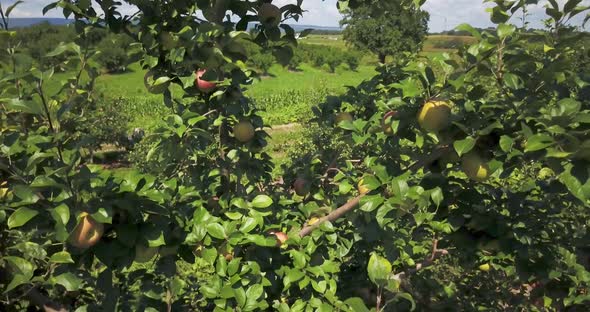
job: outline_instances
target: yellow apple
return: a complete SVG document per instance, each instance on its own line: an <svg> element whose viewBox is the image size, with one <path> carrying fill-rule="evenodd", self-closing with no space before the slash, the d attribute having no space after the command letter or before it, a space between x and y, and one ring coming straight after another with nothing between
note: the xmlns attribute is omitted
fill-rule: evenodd
<svg viewBox="0 0 590 312"><path fill-rule="evenodd" d="M429 132L437 132L447 127L450 121L451 113L451 106L448 102L444 101L429 101L423 106L418 115L418 122L421 128Z"/></svg>
<svg viewBox="0 0 590 312"><path fill-rule="evenodd" d="M358 183L358 190L361 195L364 195L370 192L370 189L365 185L364 184L364 179L361 179Z"/></svg>
<svg viewBox="0 0 590 312"><path fill-rule="evenodd" d="M250 142L254 137L255 135L255 129L251 122L247 121L248 120L244 120L236 124L233 129L233 133L236 139L241 142L244 143Z"/></svg>
<svg viewBox="0 0 590 312"><path fill-rule="evenodd" d="M491 270L491 268L490 264L486 263L487 264L483 264L478 267L480 271L487 272Z"/></svg>
<svg viewBox="0 0 590 312"><path fill-rule="evenodd" d="M77 248L86 249L91 247L98 243L102 236L104 232L104 225L94 220L88 213L84 212L80 216L80 220L74 231L70 234L69 239L70 244Z"/></svg>
<svg viewBox="0 0 590 312"><path fill-rule="evenodd" d="M7 187L8 185L6 181L4 181L0 183L0 199L1 199L7 196L9 192L9 189Z"/></svg>
<svg viewBox="0 0 590 312"><path fill-rule="evenodd" d="M319 222L320 220L320 219L316 217L313 217L309 219L308 224L309 226L310 224L310 226L315 224Z"/></svg>
<svg viewBox="0 0 590 312"><path fill-rule="evenodd" d="M490 169L486 162L482 160L478 154L474 152L470 152L462 157L462 168L466 175L471 179L478 182L482 182L488 179L490 174Z"/></svg>
<svg viewBox="0 0 590 312"><path fill-rule="evenodd" d="M344 121L353 121L353 117L350 113L346 112L341 112L337 114L335 119L336 125L337 125Z"/></svg>

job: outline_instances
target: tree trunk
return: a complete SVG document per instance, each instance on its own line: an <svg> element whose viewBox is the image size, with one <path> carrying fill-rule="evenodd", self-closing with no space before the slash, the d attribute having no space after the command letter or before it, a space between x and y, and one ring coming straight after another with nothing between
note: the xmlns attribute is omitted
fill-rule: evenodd
<svg viewBox="0 0 590 312"><path fill-rule="evenodd" d="M380 63L385 64L386 62L386 55L384 54L379 54L379 57L378 55Z"/></svg>

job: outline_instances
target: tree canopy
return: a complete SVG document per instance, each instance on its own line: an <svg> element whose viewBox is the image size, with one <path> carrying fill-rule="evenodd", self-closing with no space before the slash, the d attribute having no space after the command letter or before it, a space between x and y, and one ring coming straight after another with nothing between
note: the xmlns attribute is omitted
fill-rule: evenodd
<svg viewBox="0 0 590 312"><path fill-rule="evenodd" d="M346 26L344 33L344 39L356 47L362 49L366 49L378 55L381 62L384 63L387 56L394 56L404 52L417 52L422 48L422 44L428 32L429 13L416 7L412 7L402 8L399 1L372 1L375 3L363 3L353 8L349 8L345 14L345 18L341 21L341 25Z"/></svg>

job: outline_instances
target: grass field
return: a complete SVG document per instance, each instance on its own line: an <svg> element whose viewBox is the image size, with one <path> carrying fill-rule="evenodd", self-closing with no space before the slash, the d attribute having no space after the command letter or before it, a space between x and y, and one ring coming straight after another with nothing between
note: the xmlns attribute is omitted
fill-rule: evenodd
<svg viewBox="0 0 590 312"><path fill-rule="evenodd" d="M301 117L310 115L312 106L318 104L328 94L334 95L344 92L347 86L355 86L364 80L372 77L376 73L373 66L362 66L356 71L340 69L334 74L329 73L305 64L301 64L300 71L292 72L278 65L273 66L270 71L271 76L259 80L255 80L252 85L246 87L246 95L252 98L259 108L265 110L260 114L272 125L276 125L302 121ZM128 73L101 76L97 82L97 89L108 98L126 98L139 105L146 105L145 109L141 110L141 114L137 114L129 128L145 126L157 121L152 119L162 112L162 96L147 93L143 84L144 71L136 64L132 64ZM49 87L55 89L58 85Z"/></svg>
<svg viewBox="0 0 590 312"><path fill-rule="evenodd" d="M285 147L297 140L303 127L297 123L305 122L312 117L311 108L320 103L329 95L338 95L343 93L347 86L354 86L375 75L376 56L368 53L363 60L362 65L354 72L343 65L333 74L303 63L297 71L290 71L278 65L273 66L270 70L270 75L245 86L245 94L252 99L267 124L274 126L289 124L294 125L267 130L272 137L268 150L278 162L282 159ZM127 72L120 74L110 74L101 76L96 83L97 91L107 99L114 100L118 98L124 99L133 119L129 125L129 129L139 127L149 131L158 125L164 116L170 112L163 104L162 96L148 93L143 84L144 70L137 64L132 64ZM430 36L425 44L422 55L430 58L446 53L454 53L454 49L441 49L435 47L437 42L451 41L468 43L472 42L473 38L449 36ZM340 35L312 35L299 41L308 44L327 45L344 49L348 48ZM69 76L64 74L56 74L56 79L52 79L45 88L51 93L57 91L60 85ZM173 94L180 94L178 86L172 88Z"/></svg>

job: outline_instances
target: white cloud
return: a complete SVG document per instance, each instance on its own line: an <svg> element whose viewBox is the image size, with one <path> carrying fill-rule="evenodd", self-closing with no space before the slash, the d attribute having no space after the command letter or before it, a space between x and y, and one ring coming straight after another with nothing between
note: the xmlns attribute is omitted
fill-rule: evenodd
<svg viewBox="0 0 590 312"><path fill-rule="evenodd" d="M481 27L486 27L492 25L489 19L489 14L485 11L486 7L492 7L493 4L483 2L483 0L427 0L424 8L431 13L430 27L431 31L440 31L444 29L451 29L462 23L468 23L474 26ZM341 16L336 7L337 0L305 0L303 3L303 9L307 11L298 23L302 24L324 26L338 26ZM15 17L41 17L43 7L55 0L26 0L11 14ZM530 7L530 15L529 19L532 27L543 27L542 19L545 18L543 7L547 0L543 0L540 5ZM47 13L45 17L64 17L59 10L53 10ZM278 5L293 4L297 2L296 0L275 0L274 3ZM577 17L572 23L580 25L586 13ZM4 8L16 1L14 0L0 0ZM125 14L132 14L132 8L126 5L121 11ZM581 4L590 5L590 0L584 0ZM567 0L558 0L558 3L563 4ZM519 23L519 20L514 20L513 23Z"/></svg>

